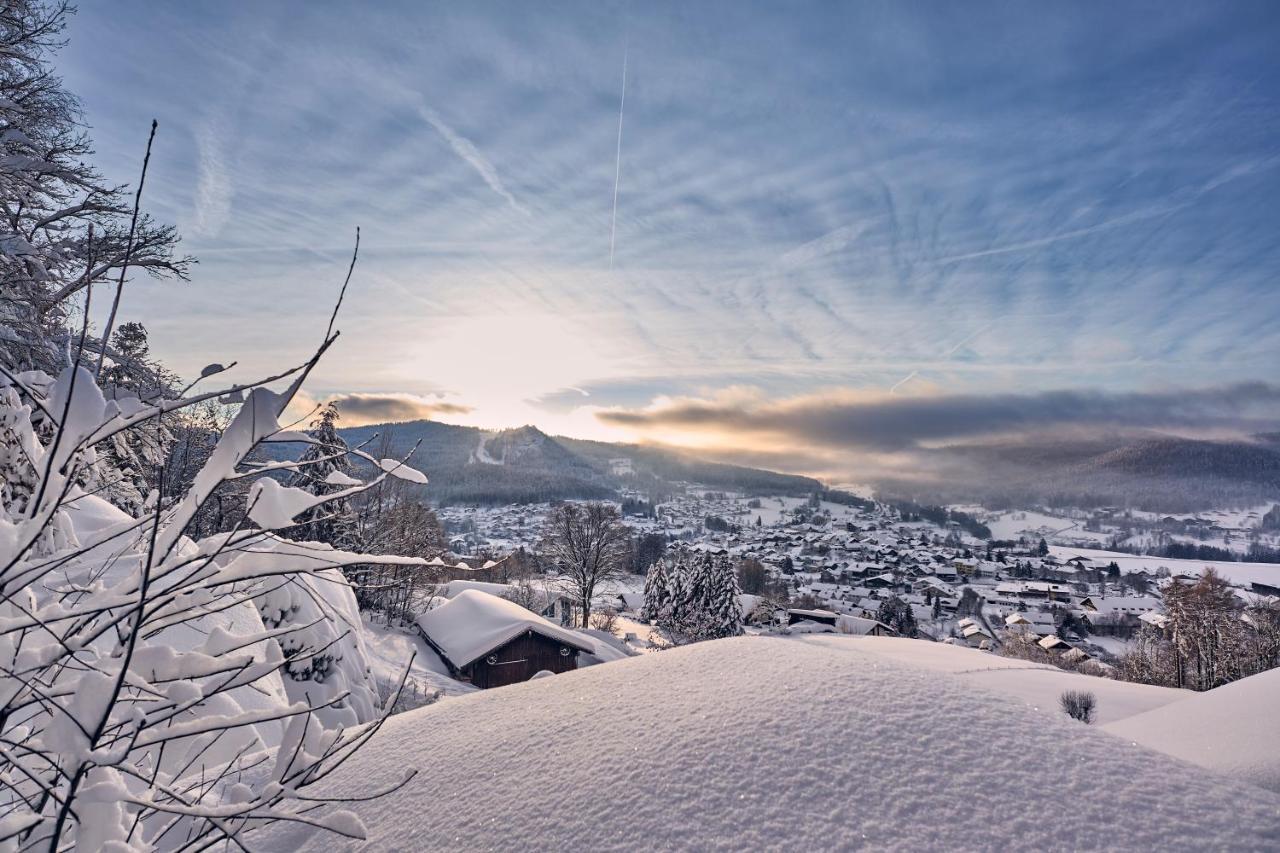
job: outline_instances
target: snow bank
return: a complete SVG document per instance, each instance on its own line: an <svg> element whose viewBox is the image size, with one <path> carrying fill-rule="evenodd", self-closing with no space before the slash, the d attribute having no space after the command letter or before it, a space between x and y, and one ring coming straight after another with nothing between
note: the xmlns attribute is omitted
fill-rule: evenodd
<svg viewBox="0 0 1280 853"><path fill-rule="evenodd" d="M1210 769L1247 780L1259 786L1280 792L1280 669L1268 671L1203 693L1195 693L1180 701L1106 726L1108 731L1142 745Z"/></svg>
<svg viewBox="0 0 1280 853"><path fill-rule="evenodd" d="M1040 849L1273 849L1280 840L1280 796L1228 778L1205 779L1206 773L1074 721L1055 709L1034 709L970 685L959 676L893 659L866 637L746 637L703 643L463 697L392 718L367 748L324 784L332 795L360 794L398 781L410 767L422 773L392 796L352 805L371 831L367 844L347 846L299 827L279 825L246 838L254 848L303 851L441 849L950 849L961 847Z"/></svg>
<svg viewBox="0 0 1280 853"><path fill-rule="evenodd" d="M1194 695L1191 691L1119 681L1067 671L1050 665L1009 658L963 646L923 641L906 641L900 638L867 636L861 639L862 648L898 662L956 676L968 684L1001 695L1032 711L1059 712L1059 699L1064 690L1091 691L1097 698L1096 723L1108 723L1146 712Z"/></svg>

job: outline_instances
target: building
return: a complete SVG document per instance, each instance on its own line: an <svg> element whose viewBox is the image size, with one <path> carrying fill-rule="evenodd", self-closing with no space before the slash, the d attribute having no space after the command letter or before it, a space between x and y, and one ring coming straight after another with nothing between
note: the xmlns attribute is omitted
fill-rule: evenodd
<svg viewBox="0 0 1280 853"><path fill-rule="evenodd" d="M523 682L540 671L559 673L577 669L579 653L594 653L595 649L585 638L550 621L513 602L476 589L467 589L417 618L417 627L422 637L441 658L454 678L484 689Z"/></svg>
<svg viewBox="0 0 1280 853"><path fill-rule="evenodd" d="M788 625L793 625L805 621L832 626L836 625L839 614L826 610L789 609L787 612L788 616Z"/></svg>

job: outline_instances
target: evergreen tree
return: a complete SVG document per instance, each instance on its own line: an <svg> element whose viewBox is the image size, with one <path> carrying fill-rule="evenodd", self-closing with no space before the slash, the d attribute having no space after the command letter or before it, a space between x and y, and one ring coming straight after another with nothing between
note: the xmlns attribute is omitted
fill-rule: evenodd
<svg viewBox="0 0 1280 853"><path fill-rule="evenodd" d="M743 634L740 592L736 574L728 555L719 555L713 559L711 566L712 576L709 590L708 611L708 626L713 637L724 637L737 636Z"/></svg>
<svg viewBox="0 0 1280 853"><path fill-rule="evenodd" d="M644 588L644 618L657 625L666 619L671 602L671 564L665 559L660 559L650 566L646 576Z"/></svg>
<svg viewBox="0 0 1280 853"><path fill-rule="evenodd" d="M881 603L877 613L877 620L891 628L904 637L915 637L917 633L917 626L913 611L910 604L895 596Z"/></svg>
<svg viewBox="0 0 1280 853"><path fill-rule="evenodd" d="M311 423L308 434L312 441L299 459L298 465L287 485L304 489L316 495L326 495L338 492L350 486L352 466L347 453L348 445L338 434L336 425L340 417L337 409L332 403L322 409ZM312 510L299 516L299 529L293 534L295 538L323 542L341 550L352 550L360 547L357 517L349 501L344 498L326 503L322 509Z"/></svg>

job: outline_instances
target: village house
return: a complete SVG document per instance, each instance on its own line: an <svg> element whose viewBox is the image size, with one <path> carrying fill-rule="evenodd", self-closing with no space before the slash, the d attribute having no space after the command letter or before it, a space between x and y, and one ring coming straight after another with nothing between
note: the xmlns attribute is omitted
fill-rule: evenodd
<svg viewBox="0 0 1280 853"><path fill-rule="evenodd" d="M484 689L523 682L540 672L560 673L577 669L579 653L592 654L596 649L583 636L559 626L515 603L476 589L465 589L444 603L418 617L417 627L421 636L447 666L452 677Z"/></svg>

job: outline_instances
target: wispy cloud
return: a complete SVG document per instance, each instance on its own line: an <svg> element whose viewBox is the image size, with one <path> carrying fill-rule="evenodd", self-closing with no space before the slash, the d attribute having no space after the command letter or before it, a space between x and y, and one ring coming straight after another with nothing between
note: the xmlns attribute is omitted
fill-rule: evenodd
<svg viewBox="0 0 1280 853"><path fill-rule="evenodd" d="M197 152L197 180L195 196L195 214L191 231L193 237L213 239L218 237L230 218L234 191L232 179L227 162L225 121L216 117L209 117L200 123L195 136Z"/></svg>
<svg viewBox="0 0 1280 853"><path fill-rule="evenodd" d="M506 200L513 209L526 216L531 215L529 210L519 202L505 186L492 162L469 140L457 132L441 118L435 110L429 107L423 107L420 112L424 119L443 137L455 154L468 164L484 181L492 190Z"/></svg>

